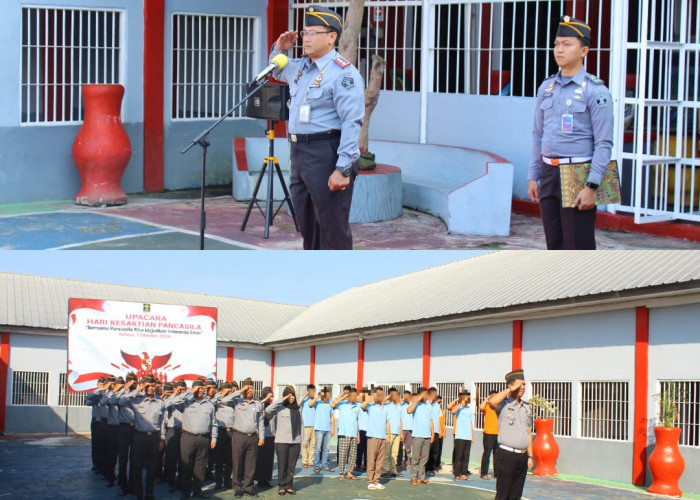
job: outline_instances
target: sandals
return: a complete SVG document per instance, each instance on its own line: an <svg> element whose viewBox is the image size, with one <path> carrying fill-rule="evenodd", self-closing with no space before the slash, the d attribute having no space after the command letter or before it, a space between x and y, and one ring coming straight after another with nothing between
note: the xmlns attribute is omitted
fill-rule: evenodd
<svg viewBox="0 0 700 500"><path fill-rule="evenodd" d="M347 478L343 475L341 475L337 478L341 481L343 481Z"/></svg>
<svg viewBox="0 0 700 500"><path fill-rule="evenodd" d="M286 495L286 491L282 489L281 488L278 492L279 495L282 496Z"/></svg>
<svg viewBox="0 0 700 500"><path fill-rule="evenodd" d="M359 480L359 478L349 473L348 472L347 479L351 480L355 480L355 481Z"/></svg>
<svg viewBox="0 0 700 500"><path fill-rule="evenodd" d="M285 492L290 495L296 495L296 491L290 488L290 489L285 490L287 491Z"/></svg>
<svg viewBox="0 0 700 500"><path fill-rule="evenodd" d="M321 469L317 467L315 468L314 469L314 473L318 474L319 473L321 472Z"/></svg>

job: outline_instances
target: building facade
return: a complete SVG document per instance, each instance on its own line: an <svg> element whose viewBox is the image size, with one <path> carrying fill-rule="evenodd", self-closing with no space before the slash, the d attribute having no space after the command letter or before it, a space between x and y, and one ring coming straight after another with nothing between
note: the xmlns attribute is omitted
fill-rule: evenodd
<svg viewBox="0 0 700 500"><path fill-rule="evenodd" d="M504 388L503 375L513 367L524 367L527 380L526 398L535 393L552 400L557 408L554 431L561 450L557 464L558 472L642 485L651 482L645 460L654 447L653 428L657 421L657 396L675 383L682 395L678 403L682 453L687 467L680 486L687 492L700 492L699 478L690 472L700 467L700 380L696 366L700 350L700 256L695 252L598 252L590 256L580 255L581 265L599 270L572 283L564 279L571 272L569 257L523 251L490 254L352 289L308 307L289 306L236 299L107 285L87 290L103 299L216 305L220 312L217 371L220 380L254 379L257 390L268 384L278 391L288 383L303 391L307 383L330 387L336 395L344 385L398 387L436 386L447 403L465 385L476 399L485 397L489 390ZM77 285L83 292L94 284L0 273L9 313L0 320L0 430L10 433L88 431L91 410L82 406L81 394L65 394L66 352L65 318L59 319ZM481 456L481 418L477 418L477 433L472 452L472 461ZM451 453L451 435L449 428L445 456ZM652 267L649 259L666 262L662 267Z"/></svg>

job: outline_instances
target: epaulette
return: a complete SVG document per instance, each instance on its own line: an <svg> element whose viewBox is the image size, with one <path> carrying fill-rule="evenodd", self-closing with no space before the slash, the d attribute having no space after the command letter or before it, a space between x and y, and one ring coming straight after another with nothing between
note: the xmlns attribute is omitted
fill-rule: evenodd
<svg viewBox="0 0 700 500"><path fill-rule="evenodd" d="M348 66L352 63L342 56L340 56L336 58L335 57L334 61L336 64L342 68L346 68Z"/></svg>
<svg viewBox="0 0 700 500"><path fill-rule="evenodd" d="M594 75L588 74L587 73L587 78L593 83L599 85L604 85L605 83L603 80Z"/></svg>

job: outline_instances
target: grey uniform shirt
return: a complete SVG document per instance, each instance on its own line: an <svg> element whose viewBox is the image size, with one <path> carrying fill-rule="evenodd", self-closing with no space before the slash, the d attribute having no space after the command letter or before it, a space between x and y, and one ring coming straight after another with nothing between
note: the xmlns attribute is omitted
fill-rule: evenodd
<svg viewBox="0 0 700 500"><path fill-rule="evenodd" d="M182 430L194 434L210 434L212 442L217 442L218 428L215 417L215 407L209 399L204 396L201 400L197 400L192 392L189 392L173 397L167 404L166 408L174 407L182 411Z"/></svg>
<svg viewBox="0 0 700 500"><path fill-rule="evenodd" d="M291 410L282 403L282 400L276 400L267 407L265 411L268 418L274 418L276 422L275 429L275 443L288 444L293 444L302 443L304 432L304 423L301 414L301 407L299 410L301 426L299 434L295 439L292 432L291 415Z"/></svg>
<svg viewBox="0 0 700 500"><path fill-rule="evenodd" d="M148 398L144 392L131 391L122 395L118 400L119 406L130 406L134 413L134 430L147 433L159 431L161 439L165 439L165 430L164 419L165 411L164 402L156 397Z"/></svg>
<svg viewBox="0 0 700 500"><path fill-rule="evenodd" d="M247 434L252 433L256 433L260 439L264 438L265 432L263 418L263 404L259 401L252 398L249 402L242 396L240 391L236 391L221 399L222 403L232 407L234 410L234 430Z"/></svg>
<svg viewBox="0 0 700 500"><path fill-rule="evenodd" d="M533 144L528 175L529 180L540 181L541 156L554 157L573 157L592 158L588 181L599 184L607 171L612 152L613 138L613 104L610 92L601 80L589 74L583 68L566 83L560 72L544 81L538 90L533 130ZM562 131L562 117L565 113L573 115L573 131L569 133Z"/></svg>
<svg viewBox="0 0 700 500"><path fill-rule="evenodd" d="M110 400L110 405L116 406L118 413L118 418L119 424L134 424L134 415L133 411L130 406L126 405L119 405L118 402L125 394L134 393L138 392L136 390L130 391L126 391L125 389L121 389L113 394Z"/></svg>
<svg viewBox="0 0 700 500"><path fill-rule="evenodd" d="M519 450L525 450L529 445L529 434L532 422L532 410L529 404L523 401L519 403L509 395L501 403L496 411L498 416L498 443Z"/></svg>
<svg viewBox="0 0 700 500"><path fill-rule="evenodd" d="M102 390L97 389L90 393L86 394L85 399L85 404L92 407L92 417L98 421L102 420L102 413L99 404L102 397Z"/></svg>
<svg viewBox="0 0 700 500"><path fill-rule="evenodd" d="M289 59L287 65L274 73L275 79L289 83L290 96L288 130L290 134L312 134L336 129L341 131L340 143L337 152L339 157L336 166L345 168L358 160L360 155L358 142L365 111L364 96L364 81L356 68L344 59L334 48L327 54L313 62L307 57ZM300 123L300 109L303 104L310 105L310 123ZM288 51L281 51L274 45L270 59L282 52L286 55Z"/></svg>
<svg viewBox="0 0 700 500"><path fill-rule="evenodd" d="M182 429L182 412L178 409L169 405L170 401L176 396L172 395L164 399L165 404L166 408L166 427L171 428Z"/></svg>
<svg viewBox="0 0 700 500"><path fill-rule="evenodd" d="M113 398L113 392L111 390L107 392L103 392L102 397L100 402L100 406L102 409L102 416L103 420L106 420L108 425L113 426L119 425L119 421L117 400ZM114 404L110 404L112 400L114 400Z"/></svg>

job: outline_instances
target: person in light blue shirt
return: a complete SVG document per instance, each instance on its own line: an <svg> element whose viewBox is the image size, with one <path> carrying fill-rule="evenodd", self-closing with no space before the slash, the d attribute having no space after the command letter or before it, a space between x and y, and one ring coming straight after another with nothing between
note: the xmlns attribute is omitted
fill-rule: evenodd
<svg viewBox="0 0 700 500"><path fill-rule="evenodd" d="M384 391L380 386L374 389L374 396L370 399L369 395L366 395L361 407L368 415L367 446L367 473L368 489L386 489L380 482L382 467L385 457L386 444L389 442L391 432Z"/></svg>
<svg viewBox="0 0 700 500"><path fill-rule="evenodd" d="M440 449L440 419L442 412L442 410L438 402L438 396L436 387L431 387L428 391L429 402L431 409L431 417L433 424L434 439L431 443L430 454L426 467L426 472L430 475L432 475L439 471L441 462Z"/></svg>
<svg viewBox="0 0 700 500"><path fill-rule="evenodd" d="M352 470L356 462L357 446L359 437L358 416L361 411L360 406L357 402L357 390L349 386L345 386L342 394L331 404L332 408L337 409L339 415L338 422L338 456L339 478L341 480L349 479L354 480L359 479L352 474ZM345 471L346 465L348 469L346 476Z"/></svg>
<svg viewBox="0 0 700 500"><path fill-rule="evenodd" d="M474 414L474 410L471 404L470 391L463 390L459 392L459 398L451 404L451 410L455 418L455 434L453 460L453 473L456 481L465 480L470 480L468 468L470 450L473 437Z"/></svg>
<svg viewBox="0 0 700 500"><path fill-rule="evenodd" d="M414 395L411 391L407 390L404 393L403 400L401 404L401 444L399 454L399 463L396 468L407 469L410 464L412 429L413 415L408 413L407 410L411 403Z"/></svg>
<svg viewBox="0 0 700 500"><path fill-rule="evenodd" d="M315 443L316 447L314 460L315 466L314 472L319 473L321 470L329 472L335 471L328 466L328 452L330 437L334 436L335 432L335 421L330 403L330 394L327 387L321 391L321 398L308 404L316 409L314 426L315 434Z"/></svg>
<svg viewBox="0 0 700 500"><path fill-rule="evenodd" d="M398 390L394 387L389 389L389 401L385 406L390 429L389 439L387 444L383 469L383 477L398 477L402 476L397 470L397 463L401 438L401 413L402 409L400 405L401 401Z"/></svg>
<svg viewBox="0 0 700 500"><path fill-rule="evenodd" d="M307 391L301 402L302 416L304 423L304 434L302 444L302 467L312 467L313 465L315 446L315 432L314 427L316 410L314 406L318 398L315 385L310 383L307 387Z"/></svg>
<svg viewBox="0 0 700 500"><path fill-rule="evenodd" d="M355 469L359 471L365 471L367 466L367 440L368 418L368 414L364 411L360 411L358 415L358 420L359 436L356 465ZM361 392L361 400L363 401L370 394L369 390L363 389Z"/></svg>
<svg viewBox="0 0 700 500"><path fill-rule="evenodd" d="M430 452L430 446L434 439L434 432L433 421L431 417L432 409L431 404L427 401L428 396L427 389L420 387L417 391L406 411L413 416L412 423L411 466L411 484L415 485L419 483L426 484L430 484L426 479L426 464L428 460Z"/></svg>

